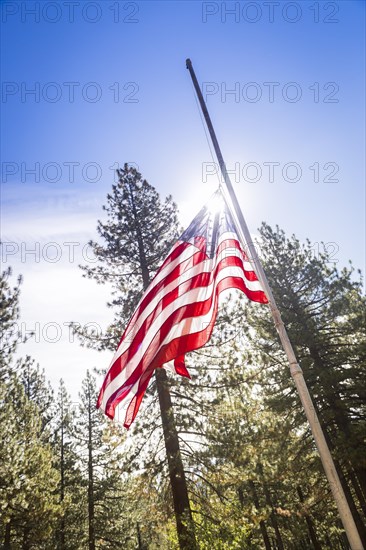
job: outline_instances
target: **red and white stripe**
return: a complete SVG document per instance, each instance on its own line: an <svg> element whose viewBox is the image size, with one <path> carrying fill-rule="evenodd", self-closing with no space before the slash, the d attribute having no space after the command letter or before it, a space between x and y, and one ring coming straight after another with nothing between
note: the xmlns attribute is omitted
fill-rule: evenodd
<svg viewBox="0 0 366 550"><path fill-rule="evenodd" d="M112 361L100 392L97 405L112 419L115 415L116 408L129 394L132 398L127 409L124 425L128 429L137 413L148 384L155 369L173 360L177 374L190 377L183 360L185 353L199 348L206 344L211 335L217 314L219 294L229 288L241 289L251 301L266 303L267 299L255 274L243 251L235 233L226 232L220 235L215 256L209 259L204 250L188 242L177 242L159 270L140 301L122 337Z"/></svg>

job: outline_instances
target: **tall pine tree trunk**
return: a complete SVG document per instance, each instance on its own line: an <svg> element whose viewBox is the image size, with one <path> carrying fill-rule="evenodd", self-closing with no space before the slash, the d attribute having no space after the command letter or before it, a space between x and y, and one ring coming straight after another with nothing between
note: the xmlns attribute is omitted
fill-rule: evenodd
<svg viewBox="0 0 366 550"><path fill-rule="evenodd" d="M258 468L262 481L266 504L270 507L272 511L270 516L271 522L275 532L276 538L277 548L280 550L284 550L284 547L279 527L277 520L276 512L273 504L271 495L264 478L263 467L259 462Z"/></svg>
<svg viewBox="0 0 366 550"><path fill-rule="evenodd" d="M163 430L165 445L167 456L170 481L173 499L179 546L181 550L195 550L197 546L185 475L183 465L171 398L169 388L168 378L164 369L157 369L155 373ZM132 190L130 194L132 207L136 223L136 232L138 243L140 265L143 282L144 290L146 290L150 282L150 278L139 221L135 206L133 193Z"/></svg>
<svg viewBox="0 0 366 550"><path fill-rule="evenodd" d="M362 492L363 501L365 502L366 500L366 474L365 469L358 468L354 468L354 470Z"/></svg>
<svg viewBox="0 0 366 550"><path fill-rule="evenodd" d="M28 525L27 524L24 528L23 533L22 550L30 550L31 548L31 542L29 538L30 530L30 529Z"/></svg>
<svg viewBox="0 0 366 550"><path fill-rule="evenodd" d="M349 505L351 513L354 519L359 535L364 546L366 549L366 528L364 523L360 515L356 506L351 492L342 470L340 463L336 460L334 460L334 463L339 476L340 481L347 501ZM328 443L328 444L331 449L331 443Z"/></svg>
<svg viewBox="0 0 366 550"><path fill-rule="evenodd" d="M5 529L4 544L4 550L11 550L11 525L10 520L6 525Z"/></svg>
<svg viewBox="0 0 366 550"><path fill-rule="evenodd" d="M94 516L94 488L93 465L93 457L92 434L92 427L91 410L92 404L89 397L89 402L88 413L89 417L88 430L88 523L89 545L89 550L95 550L95 529L94 525L95 521Z"/></svg>
<svg viewBox="0 0 366 550"><path fill-rule="evenodd" d="M350 470L348 470L348 474L353 486L358 499L360 503L361 508L366 518L366 501L361 488L358 482L358 480L351 466Z"/></svg>
<svg viewBox="0 0 366 550"><path fill-rule="evenodd" d="M180 450L178 434L176 428L168 382L168 378L164 369L156 369L155 374L161 414L163 427L164 438L168 461L169 474L173 497L174 509L176 521L179 544L181 549L194 550L196 546L195 534L190 506L186 481Z"/></svg>
<svg viewBox="0 0 366 550"><path fill-rule="evenodd" d="M142 539L140 529L138 521L136 524L137 533L138 545L138 550L146 550L146 548L142 541Z"/></svg>
<svg viewBox="0 0 366 550"><path fill-rule="evenodd" d="M310 537L313 544L315 550L321 550L321 546L317 538L316 533L313 522L309 514L307 513L306 512L305 517ZM298 495L301 503L304 503L304 498L301 487L299 486L298 485L297 490Z"/></svg>
<svg viewBox="0 0 366 550"><path fill-rule="evenodd" d="M260 520L260 528L262 536L266 550L271 550L271 546L267 531L264 520ZM259 502L254 482L253 480L250 480L249 483L252 493L253 497L253 501L258 511L259 509Z"/></svg>
<svg viewBox="0 0 366 550"><path fill-rule="evenodd" d="M65 476L64 453L64 421L63 416L64 414L62 406L61 415L61 425L60 448L60 502L62 503L64 500L65 482L64 478ZM65 519L63 514L61 518L60 525L60 550L65 550Z"/></svg>

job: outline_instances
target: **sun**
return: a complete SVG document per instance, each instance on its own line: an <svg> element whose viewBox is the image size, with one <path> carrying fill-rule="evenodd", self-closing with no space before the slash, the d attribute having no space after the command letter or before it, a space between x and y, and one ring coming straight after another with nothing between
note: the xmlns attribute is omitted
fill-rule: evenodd
<svg viewBox="0 0 366 550"><path fill-rule="evenodd" d="M216 192L210 199L207 204L207 207L212 214L216 214L221 212L223 210L224 206L223 198L220 193Z"/></svg>

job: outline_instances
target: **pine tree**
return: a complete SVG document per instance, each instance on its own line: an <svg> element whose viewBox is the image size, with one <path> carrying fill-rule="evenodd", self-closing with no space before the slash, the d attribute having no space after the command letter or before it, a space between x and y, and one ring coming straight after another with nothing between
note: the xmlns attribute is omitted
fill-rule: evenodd
<svg viewBox="0 0 366 550"><path fill-rule="evenodd" d="M357 278L353 268L345 268L339 272L331 263L325 252L315 255L310 241L302 245L294 235L290 239L277 227L275 231L263 223L261 230L262 241L261 248L268 279L301 365L331 451L348 501L361 537L366 541L364 526L365 494L365 425L364 390L366 381L363 366L365 360L364 329L363 316L365 300L361 293L362 281ZM257 310L247 307L247 316L257 331L253 340L253 353L271 367L272 385L268 384L267 399L274 410L297 409L297 427L304 426L304 417L289 376L282 350L269 317Z"/></svg>
<svg viewBox="0 0 366 550"><path fill-rule="evenodd" d="M56 457L55 466L59 473L59 481L57 489L57 493L61 508L61 516L54 532L54 548L58 550L81 550L86 544L83 509L86 500L84 496L84 485L81 468L76 446L75 429L75 416L76 412L68 394L63 380L60 380L59 389L55 403L55 412L52 422L52 445Z"/></svg>
<svg viewBox="0 0 366 550"><path fill-rule="evenodd" d="M9 283L10 269L0 277L0 319L3 323L3 331L1 343L1 361L0 394L1 409L0 414L0 431L2 435L0 443L0 537L5 549L18 548L25 550L32 548L47 549L54 525L60 512L55 492L58 479L54 464L54 457L51 447L43 435L43 412L38 409L37 403L32 401L18 375L18 365L14 358L17 345L21 338L17 326L19 315L19 277L17 286L11 288ZM21 363L27 367L31 365L31 359L27 358Z"/></svg>
<svg viewBox="0 0 366 550"><path fill-rule="evenodd" d="M81 401L79 407L77 427L78 450L84 472L86 491L87 512L86 516L87 526L87 537L89 550L96 550L96 540L99 534L96 530L95 509L98 502L98 478L97 480L98 473L99 461L103 452L103 444L102 439L104 426L104 422L99 411L96 408L96 404L97 394L95 384L95 380L88 371L85 379L84 379L80 396Z"/></svg>
<svg viewBox="0 0 366 550"><path fill-rule="evenodd" d="M0 499L1 521L1 536L4 541L4 548L20 547L24 550L36 547L40 549L47 549L52 532L60 511L55 493L58 480L57 472L54 467L54 456L50 445L45 443L42 438L42 424L40 415L35 405L29 401L22 386L14 377L10 385L1 383L1 404L0 428L2 435L0 450L0 481L1 495Z"/></svg>
<svg viewBox="0 0 366 550"><path fill-rule="evenodd" d="M76 425L77 449L84 480L85 515L87 548L93 550L100 548L117 549L128 546L133 538L135 527L132 516L126 518L126 509L128 505L126 501L125 476L121 467L121 447L124 437L121 427L109 423L101 412L96 409L97 392L95 377L88 372L82 384L82 390L80 394L80 402Z"/></svg>

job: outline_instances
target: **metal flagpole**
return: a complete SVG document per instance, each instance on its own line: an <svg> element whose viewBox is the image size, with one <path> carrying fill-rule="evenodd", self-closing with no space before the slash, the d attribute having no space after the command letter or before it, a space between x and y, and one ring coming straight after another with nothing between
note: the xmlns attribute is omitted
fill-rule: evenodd
<svg viewBox="0 0 366 550"><path fill-rule="evenodd" d="M257 253L232 185L212 124L209 114L190 59L186 59L186 66L190 73L199 102L207 125L220 167L238 224L238 231L241 237L244 249L248 248L248 254L254 265L255 271L268 299L275 326L289 362L290 372L296 386L316 444L327 477L345 530L352 550L363 550L363 546L341 484L315 410L301 369L298 363L286 330Z"/></svg>

